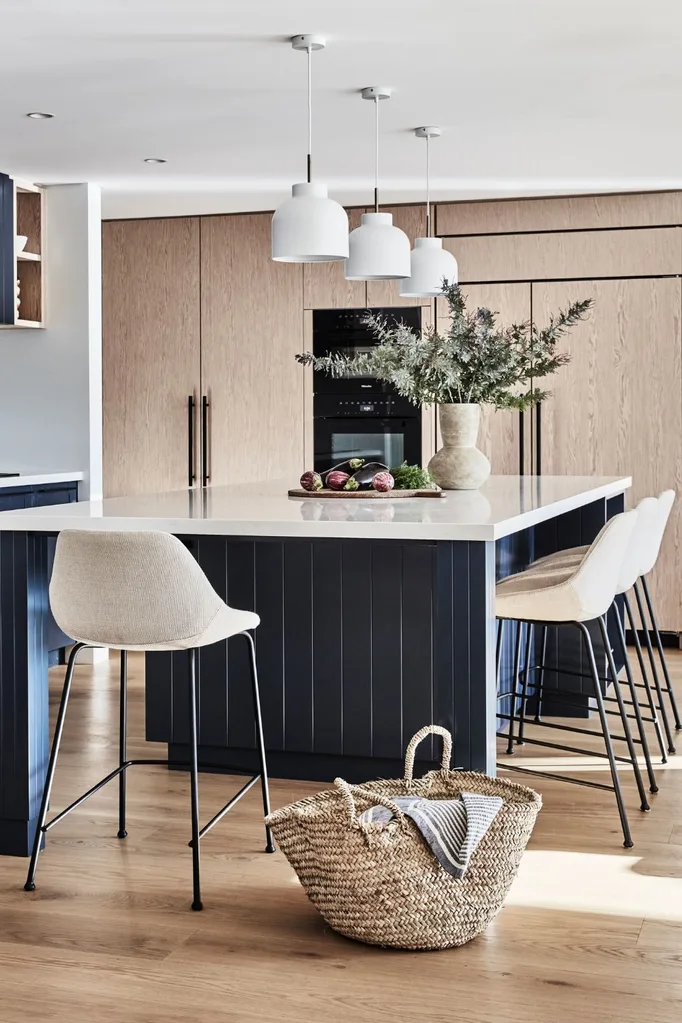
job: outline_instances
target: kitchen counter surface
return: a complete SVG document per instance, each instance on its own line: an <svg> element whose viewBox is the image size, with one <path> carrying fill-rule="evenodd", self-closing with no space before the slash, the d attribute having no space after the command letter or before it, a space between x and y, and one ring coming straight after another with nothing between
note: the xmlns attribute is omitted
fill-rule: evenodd
<svg viewBox="0 0 682 1023"><path fill-rule="evenodd" d="M631 487L631 477L541 476L492 476L479 491L447 492L443 498L381 500L288 498L286 491L296 483L284 480L116 498L0 513L0 530L54 532L69 528L101 530L125 530L156 529L178 534L264 537L343 538L486 541L497 540L601 499L614 497ZM83 474L44 475L40 483L80 478ZM13 477L14 483L0 480L0 485L22 485L37 477Z"/></svg>
<svg viewBox="0 0 682 1023"><path fill-rule="evenodd" d="M34 486L72 482L77 482L83 480L85 474L81 471L64 471L58 472L42 470L38 468L18 469L11 466L2 466L2 472L17 472L19 475L0 476L0 489Z"/></svg>

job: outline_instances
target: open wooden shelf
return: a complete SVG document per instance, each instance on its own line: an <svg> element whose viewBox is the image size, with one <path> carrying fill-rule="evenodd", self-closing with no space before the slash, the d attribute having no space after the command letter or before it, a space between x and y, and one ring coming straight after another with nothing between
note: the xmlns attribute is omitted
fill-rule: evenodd
<svg viewBox="0 0 682 1023"><path fill-rule="evenodd" d="M5 174L0 174L0 328L25 327L35 328L44 326L43 302L44 288L43 276L44 226L43 190L35 185L14 179ZM26 237L27 241L23 250L17 252L16 241L17 236Z"/></svg>

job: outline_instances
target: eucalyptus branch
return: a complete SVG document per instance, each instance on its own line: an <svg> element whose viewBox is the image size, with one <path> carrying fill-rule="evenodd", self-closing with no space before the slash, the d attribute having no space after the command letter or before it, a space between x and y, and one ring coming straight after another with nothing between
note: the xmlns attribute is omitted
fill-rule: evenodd
<svg viewBox="0 0 682 1023"><path fill-rule="evenodd" d="M450 323L445 334L432 327L418 334L403 323L389 323L383 316L369 315L366 321L378 343L368 352L351 357L340 353L319 357L307 351L296 356L298 362L334 377L354 375L370 376L391 384L399 394L417 405L473 402L489 404L497 408L525 409L544 399L548 392L535 386L535 380L551 375L570 360L570 354L557 350L560 339L587 315L593 304L589 299L572 303L566 310L553 314L543 329L527 322L503 327L497 325L498 313L484 307L468 313L462 292L458 285L443 281L443 296L449 305Z"/></svg>

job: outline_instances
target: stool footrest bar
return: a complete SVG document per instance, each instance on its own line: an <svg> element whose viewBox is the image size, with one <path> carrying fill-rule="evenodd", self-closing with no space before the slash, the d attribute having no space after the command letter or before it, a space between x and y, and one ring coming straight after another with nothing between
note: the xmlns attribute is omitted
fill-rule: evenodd
<svg viewBox="0 0 682 1023"><path fill-rule="evenodd" d="M46 833L56 824L112 780L126 770L131 763L127 762L114 770L68 806L58 814L48 823L43 826L42 831Z"/></svg>
<svg viewBox="0 0 682 1023"><path fill-rule="evenodd" d="M234 806L260 779L262 775L258 774L250 779L228 802L199 832L199 839L203 838ZM192 848L192 841L188 845Z"/></svg>
<svg viewBox="0 0 682 1023"><path fill-rule="evenodd" d="M514 764L505 764L498 764L498 768L512 770L521 773L559 781L612 792L615 791L614 786L556 774L518 766Z"/></svg>

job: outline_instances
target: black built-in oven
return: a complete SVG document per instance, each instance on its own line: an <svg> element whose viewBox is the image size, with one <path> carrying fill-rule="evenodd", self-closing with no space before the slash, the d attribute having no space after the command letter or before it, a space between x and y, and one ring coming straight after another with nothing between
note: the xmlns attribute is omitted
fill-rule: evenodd
<svg viewBox="0 0 682 1023"><path fill-rule="evenodd" d="M331 377L320 372L314 372L314 445L315 469L320 472L353 456L378 461L394 468L403 461L421 463L421 410L400 396L391 385L373 378L350 375L343 377ZM377 342L366 322L368 312L381 314L390 322L401 321L416 331L421 331L421 310L417 307L379 309L319 310L313 311L313 351L316 356L339 352L351 356L371 349Z"/></svg>

